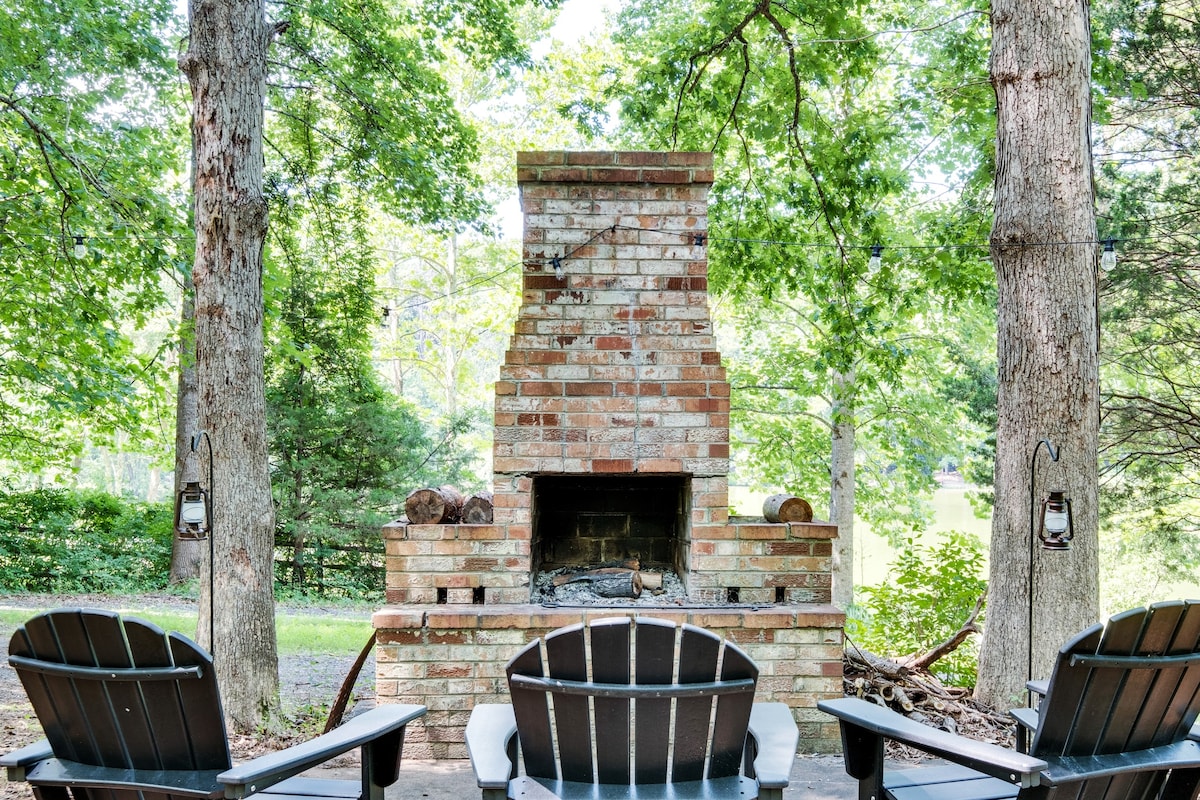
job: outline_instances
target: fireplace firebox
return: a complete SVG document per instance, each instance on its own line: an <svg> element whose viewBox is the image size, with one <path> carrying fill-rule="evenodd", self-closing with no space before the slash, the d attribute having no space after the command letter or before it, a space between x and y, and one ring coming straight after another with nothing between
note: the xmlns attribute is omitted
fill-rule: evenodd
<svg viewBox="0 0 1200 800"><path fill-rule="evenodd" d="M681 573L680 542L686 537L689 521L689 479L684 476L652 476L618 475L608 476L545 475L534 477L532 492L533 541L532 548L533 573L571 567L584 568L624 563L637 563L643 568L669 569Z"/></svg>

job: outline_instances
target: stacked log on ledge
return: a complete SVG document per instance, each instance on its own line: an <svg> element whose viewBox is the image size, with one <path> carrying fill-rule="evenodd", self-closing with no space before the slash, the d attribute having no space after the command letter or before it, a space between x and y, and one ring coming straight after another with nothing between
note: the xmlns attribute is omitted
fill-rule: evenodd
<svg viewBox="0 0 1200 800"><path fill-rule="evenodd" d="M467 498L453 486L442 486L434 488L423 488L415 490L408 495L405 502L405 511L408 521L413 524L491 524L493 517L493 496L491 492L481 491Z"/></svg>

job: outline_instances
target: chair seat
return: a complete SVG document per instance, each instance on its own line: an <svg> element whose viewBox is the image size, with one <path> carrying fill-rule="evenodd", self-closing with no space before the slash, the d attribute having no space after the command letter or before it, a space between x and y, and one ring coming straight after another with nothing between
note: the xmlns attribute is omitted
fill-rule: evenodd
<svg viewBox="0 0 1200 800"><path fill-rule="evenodd" d="M892 800L1003 800L1016 797L1019 789L1016 785L958 765L941 765L935 766L889 771L884 782L885 795Z"/></svg>
<svg viewBox="0 0 1200 800"><path fill-rule="evenodd" d="M508 796L520 800L755 800L758 795L757 783L752 779L739 776L718 779L660 784L602 784L531 778L523 776L510 781Z"/></svg>
<svg viewBox="0 0 1200 800"><path fill-rule="evenodd" d="M335 800L357 800L362 797L362 785L360 781L309 778L297 776L281 782L257 794L257 796L266 800L311 800L315 798L331 798Z"/></svg>

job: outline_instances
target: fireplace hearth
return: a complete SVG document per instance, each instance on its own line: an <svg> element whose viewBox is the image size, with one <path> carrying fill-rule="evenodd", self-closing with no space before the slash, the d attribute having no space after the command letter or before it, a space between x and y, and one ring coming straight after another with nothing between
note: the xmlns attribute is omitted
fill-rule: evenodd
<svg viewBox="0 0 1200 800"><path fill-rule="evenodd" d="M493 523L489 525L410 525L403 519L385 526L388 606L377 613L377 693L382 701L425 703L431 710L405 748L418 757L463 758L462 729L473 704L505 700L504 662L527 641L563 625L620 614L693 622L741 644L760 667L759 700L782 700L794 708L807 752L837 749L838 729L815 710L816 700L841 694L842 613L830 604L832 544L837 528L827 523L769 523L729 518L728 486L730 389L712 333L707 294L707 196L713 178L710 153L519 153L517 171L525 222L522 302L495 389ZM541 587L547 578L626 562L661 576L673 594L646 592L636 599L569 599Z"/></svg>

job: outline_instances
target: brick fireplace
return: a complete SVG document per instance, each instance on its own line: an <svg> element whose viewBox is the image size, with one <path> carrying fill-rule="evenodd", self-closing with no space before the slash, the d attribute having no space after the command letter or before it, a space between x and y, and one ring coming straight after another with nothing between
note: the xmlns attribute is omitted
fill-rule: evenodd
<svg viewBox="0 0 1200 800"><path fill-rule="evenodd" d="M465 758L462 731L473 703L502 701L506 691L502 665L529 639L566 624L619 613L691 621L740 643L760 666L760 699L785 701L795 710L806 752L837 749L838 729L814 708L817 700L841 694L842 613L829 604L834 526L821 522L772 524L728 516L730 390L712 332L707 293L707 196L713 178L711 153L539 152L518 154L517 171L525 224L522 303L496 387L494 434L494 519L491 525L414 525L400 520L385 526L388 606L377 613L377 691L381 701L425 703L431 709L422 726L409 734L414 757ZM668 605L531 603L531 585L542 570L600 565L630 559L678 574L687 596Z"/></svg>

